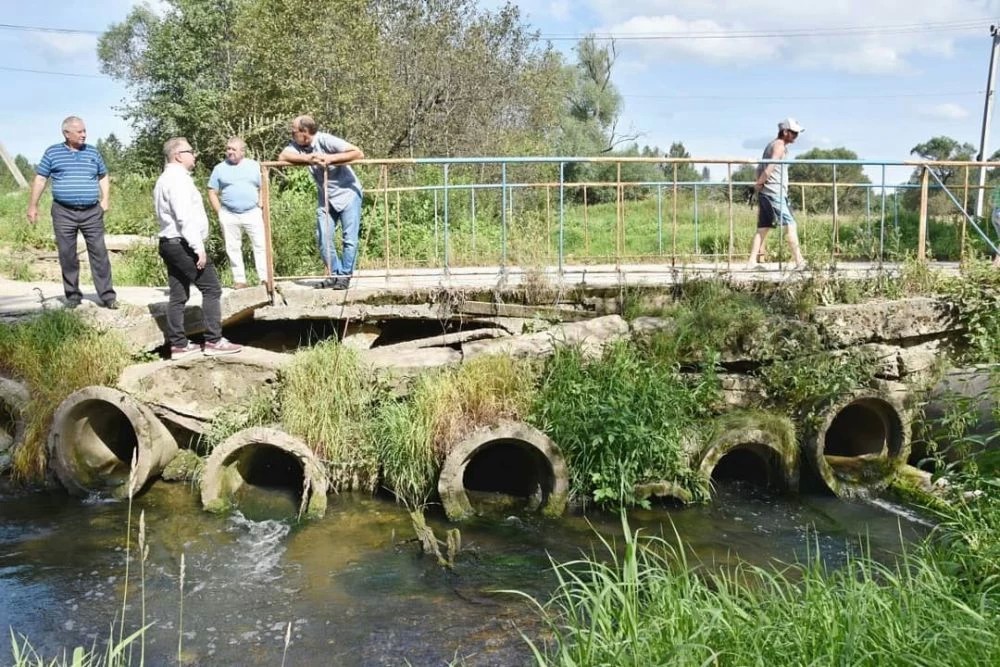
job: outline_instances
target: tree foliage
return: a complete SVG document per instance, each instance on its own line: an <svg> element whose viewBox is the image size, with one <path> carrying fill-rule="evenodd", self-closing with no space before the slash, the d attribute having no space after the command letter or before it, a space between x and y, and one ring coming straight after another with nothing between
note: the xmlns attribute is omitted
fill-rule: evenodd
<svg viewBox="0 0 1000 667"><path fill-rule="evenodd" d="M137 130L137 142L151 155L153 147L172 135L186 135L200 151L220 154L227 136L241 134L256 157L272 157L287 139L287 123L294 114L312 113L322 127L343 135L373 155L454 155L534 149L555 132L560 116L565 67L557 54L539 46L515 7L508 4L495 11L482 10L471 0L315 0L306 7L292 0L165 0L161 14L142 4L100 38L98 52L103 72L127 84L133 94L123 112Z"/></svg>
<svg viewBox="0 0 1000 667"><path fill-rule="evenodd" d="M866 189L863 184L872 183L859 164L836 165L836 179L838 184L849 184L843 186L837 185L837 203L839 212L864 210L866 199ZM831 164L812 164L799 163L789 165L789 181L801 183L818 183L833 184L835 167ZM805 207L808 212L831 213L833 210L833 196L834 192L832 187L815 187L805 186ZM828 149L814 148L798 156L795 160L857 160L858 156L855 152L843 147ZM797 204L801 205L801 191L793 194Z"/></svg>

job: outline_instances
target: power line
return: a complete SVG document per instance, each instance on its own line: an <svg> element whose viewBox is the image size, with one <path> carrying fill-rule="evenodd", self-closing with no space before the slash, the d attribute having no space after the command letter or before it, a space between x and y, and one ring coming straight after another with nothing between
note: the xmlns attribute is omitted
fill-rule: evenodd
<svg viewBox="0 0 1000 667"><path fill-rule="evenodd" d="M7 30L27 32L43 32L67 34L76 34L101 35L105 31L62 28L56 27L7 24L0 23L0 30Z"/></svg>
<svg viewBox="0 0 1000 667"><path fill-rule="evenodd" d="M769 30L737 30L654 32L624 33L562 33L540 34L538 38L552 41L571 40L576 41L590 35L599 40L637 41L642 40L673 40L688 39L692 40L827 37L850 37L950 31L969 31L982 27L995 19L988 17L958 21L900 24L880 26L865 25L833 27L800 28Z"/></svg>
<svg viewBox="0 0 1000 667"><path fill-rule="evenodd" d="M866 94L788 95L780 95L780 101L789 100L817 100L840 99L884 99L907 98L943 97L974 95L981 95L986 91L981 90L977 91L968 91L905 93ZM621 97L637 99L701 100L774 100L779 99L774 95L755 96L739 94L673 95L638 94L632 95L623 93Z"/></svg>
<svg viewBox="0 0 1000 667"><path fill-rule="evenodd" d="M22 68L4 66L0 66L0 70L7 71L37 74L63 76L83 78L92 78L107 79L108 77L101 75L78 73Z"/></svg>

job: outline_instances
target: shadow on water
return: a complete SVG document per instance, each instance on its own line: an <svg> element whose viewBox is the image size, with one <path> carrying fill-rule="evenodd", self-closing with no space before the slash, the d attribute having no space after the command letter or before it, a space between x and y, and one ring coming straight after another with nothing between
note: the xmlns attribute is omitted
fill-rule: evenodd
<svg viewBox="0 0 1000 667"><path fill-rule="evenodd" d="M185 556L184 645L192 664L281 665L286 628L293 625L287 664L384 665L438 665L462 658L467 665L515 665L532 663L519 631L534 637L541 627L524 601L494 591L513 588L544 597L554 585L548 559L567 560L600 550L594 531L620 542L622 528L619 516L597 512L571 513L559 521L519 515L502 506L496 514L461 525L463 549L452 572L421 556L405 509L383 499L347 494L334 496L324 519L299 525L283 518L294 513L296 497L284 490L256 486L246 492L240 511L222 517L202 512L191 487L160 483L135 501L133 519L144 509L150 550L146 566L147 620L154 624L147 636L148 664L164 664L176 659L180 557ZM58 494L0 493L0 627L26 634L45 655L54 656L61 648L104 642L109 623L119 614L123 588L126 503L78 500ZM823 497L778 498L753 485L719 484L714 504L680 509L657 508L631 512L631 528L671 538L675 529L691 550L706 562L727 563L739 557L758 564L801 558L817 549L829 564L842 563L866 535L873 555L887 558L900 550L900 540L918 539L927 529L881 508ZM139 627L138 587L130 586L129 628ZM441 537L450 525L432 508L427 519Z"/></svg>

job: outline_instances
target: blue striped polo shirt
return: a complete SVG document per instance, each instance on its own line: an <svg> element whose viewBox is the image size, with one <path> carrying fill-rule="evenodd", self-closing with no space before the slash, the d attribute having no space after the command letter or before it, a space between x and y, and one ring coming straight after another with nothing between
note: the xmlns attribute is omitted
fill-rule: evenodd
<svg viewBox="0 0 1000 667"><path fill-rule="evenodd" d="M51 189L53 199L59 203L71 206L84 206L97 203L100 199L100 190L97 182L108 173L101 154L93 146L86 144L79 150L73 150L65 143L51 145L45 152L36 169L36 174L52 180Z"/></svg>

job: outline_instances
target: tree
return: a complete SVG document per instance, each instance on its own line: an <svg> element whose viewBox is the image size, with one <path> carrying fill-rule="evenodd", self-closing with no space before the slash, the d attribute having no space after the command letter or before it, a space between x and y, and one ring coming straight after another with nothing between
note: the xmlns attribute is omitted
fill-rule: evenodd
<svg viewBox="0 0 1000 667"><path fill-rule="evenodd" d="M971 161L976 154L976 148L968 142L960 144L957 140L946 136L937 136L924 143L914 146L909 153L925 160L940 161ZM931 166L931 171L935 173L943 184L947 185L952 178L963 169L957 166ZM914 173L913 182L919 182L919 168Z"/></svg>
<svg viewBox="0 0 1000 667"><path fill-rule="evenodd" d="M677 182L691 182L700 180L699 174L692 163L677 163ZM682 142L674 142L671 145L666 157L683 159L691 157L690 153L686 150ZM664 170L664 174L668 180L673 181L674 173L674 165L668 163L663 165Z"/></svg>
<svg viewBox="0 0 1000 667"><path fill-rule="evenodd" d="M837 184L853 184L837 186L838 212L863 210L866 200L865 187L857 184L870 184L871 182L860 164L836 165ZM833 184L834 179L834 166L830 164L810 164L796 163L788 166L789 182ZM833 212L833 187L814 187L804 186L806 211L828 213ZM814 148L798 156L796 162L800 160L858 160L858 155L844 146L831 149ZM790 193L799 205L800 192Z"/></svg>
<svg viewBox="0 0 1000 667"><path fill-rule="evenodd" d="M928 211L932 215L945 215L960 212L945 192L941 191L938 180L947 187L958 185L957 179L960 177L964 186L965 169L959 166L930 166L930 171L938 177L929 177ZM926 160L963 162L971 160L976 153L975 147L969 143L960 143L951 137L938 136L913 147L910 154ZM911 187L905 190L902 200L905 208L915 211L920 208L920 188ZM918 167L913 172L908 182L912 187L921 182L922 169ZM976 183L978 173L973 169L968 170L970 183ZM970 207L974 206L975 196L970 198Z"/></svg>
<svg viewBox="0 0 1000 667"><path fill-rule="evenodd" d="M471 0L313 0L305 13L297 0L165 0L165 11L159 15L142 5L100 37L99 52L103 72L127 84L133 96L123 111L137 129L137 141L155 145L171 135L186 135L199 150L219 154L228 135L241 134L256 157L272 157L286 140L288 123L295 114L311 113L321 125L363 147L369 155L450 155L499 150L549 137L558 123L562 61L529 33L515 7L508 5L495 12L483 11Z"/></svg>

